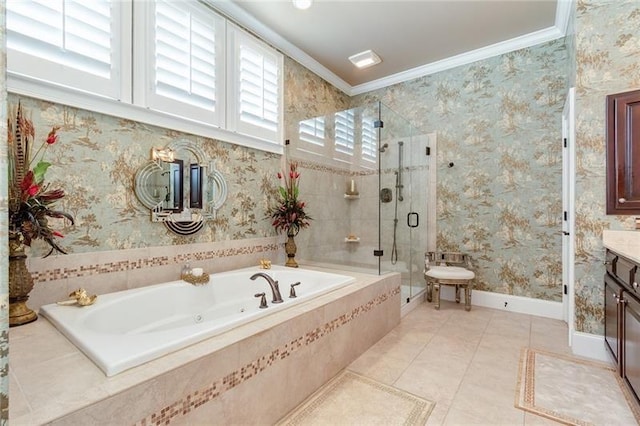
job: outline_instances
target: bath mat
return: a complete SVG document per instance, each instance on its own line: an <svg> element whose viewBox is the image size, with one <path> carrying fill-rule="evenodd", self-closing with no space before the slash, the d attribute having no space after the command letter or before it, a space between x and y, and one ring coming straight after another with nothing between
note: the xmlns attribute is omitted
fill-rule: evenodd
<svg viewBox="0 0 640 426"><path fill-rule="evenodd" d="M616 374L614 368L605 364L529 348L522 348L515 403L516 407L559 422L571 425L604 425L608 424L625 425L640 424L640 414L630 402L632 397Z"/></svg>
<svg viewBox="0 0 640 426"><path fill-rule="evenodd" d="M320 426L333 425L424 425L435 404L411 394L346 370L344 370L310 397L278 423L278 425L303 425L307 426L316 425Z"/></svg>

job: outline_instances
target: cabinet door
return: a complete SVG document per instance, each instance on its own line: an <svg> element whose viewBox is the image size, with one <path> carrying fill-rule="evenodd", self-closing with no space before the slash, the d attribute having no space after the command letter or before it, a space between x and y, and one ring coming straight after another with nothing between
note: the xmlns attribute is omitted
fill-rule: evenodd
<svg viewBox="0 0 640 426"><path fill-rule="evenodd" d="M621 361L620 354L622 350L621 329L623 319L619 310L619 302L623 289L610 275L606 274L604 279L605 287L605 345L613 357L614 361L618 366L618 372L620 373Z"/></svg>
<svg viewBox="0 0 640 426"><path fill-rule="evenodd" d="M624 297L626 301L624 305L625 328L624 351L624 370L623 377L628 383L635 393L636 397L640 394L640 304L636 299L625 292Z"/></svg>
<svg viewBox="0 0 640 426"><path fill-rule="evenodd" d="M632 215L640 214L640 90L636 90L607 96L607 214Z"/></svg>

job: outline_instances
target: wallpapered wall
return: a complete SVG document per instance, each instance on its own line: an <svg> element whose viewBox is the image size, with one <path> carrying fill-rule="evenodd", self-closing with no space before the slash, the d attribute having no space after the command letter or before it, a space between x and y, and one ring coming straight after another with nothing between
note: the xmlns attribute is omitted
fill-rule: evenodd
<svg viewBox="0 0 640 426"><path fill-rule="evenodd" d="M464 251L472 255L478 273L477 289L555 301L561 301L561 238L558 232L561 226L561 147L558 136L561 128L561 114L567 89L568 57L563 39L502 55L358 96L354 100L354 104L367 103L377 98L426 132L436 131L438 140L437 227L437 245L440 250ZM455 166L450 168L445 165L453 161Z"/></svg>
<svg viewBox="0 0 640 426"><path fill-rule="evenodd" d="M47 179L53 187L63 188L67 195L57 207L72 214L76 221L75 225L59 223L60 230L65 236L60 243L68 252L77 253L121 249L272 236L274 232L265 213L278 182L276 175L281 166L280 156L211 139L199 137L123 119L11 94L8 107L13 108L19 101L33 122L36 132L36 147L40 144L52 126L60 126L59 141L47 150L46 159L54 164L47 172ZM149 159L151 147L162 147L176 139L188 139L199 145L216 165L227 181L229 197L213 221L195 236L183 237L169 232L162 224L149 222L149 212L137 199L133 191L135 172ZM311 115L341 109L348 101L348 97L292 60L287 60L285 68L285 107L287 123L307 114ZM47 246L40 241L35 241L31 251L32 256L46 253Z"/></svg>
<svg viewBox="0 0 640 426"><path fill-rule="evenodd" d="M576 47L576 246L576 327L579 331L603 334L603 293L602 284L604 252L602 245L602 230L607 229L633 229L633 216L607 216L605 206L606 167L605 162L605 99L606 95L640 88L640 3L635 0L599 0L589 1L581 0L577 2L575 43Z"/></svg>
<svg viewBox="0 0 640 426"><path fill-rule="evenodd" d="M264 218L269 198L277 181L275 174L279 168L279 156L210 139L198 137L122 119L11 94L9 98L10 108L20 101L26 114L31 115L36 131L36 147L41 143L51 126L59 126L59 141L46 151L46 159L54 163L45 176L52 188L63 188L67 195L56 207L73 214L76 225L59 224L61 232L66 236L59 242L66 250L75 253L258 237L272 235L272 229ZM190 139L200 146L227 180L229 196L217 216L202 232L190 237L182 237L169 232L161 223L151 223L149 212L137 199L133 191L134 177L139 167L149 160L151 147L162 147L177 139ZM46 247L40 240L32 248L31 255L44 254Z"/></svg>

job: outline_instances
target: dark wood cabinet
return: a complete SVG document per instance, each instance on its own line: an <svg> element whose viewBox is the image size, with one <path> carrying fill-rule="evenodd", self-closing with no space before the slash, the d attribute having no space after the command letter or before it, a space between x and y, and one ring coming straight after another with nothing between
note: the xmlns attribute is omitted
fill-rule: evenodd
<svg viewBox="0 0 640 426"><path fill-rule="evenodd" d="M636 399L636 405L640 402L640 286L640 265L607 249L606 260L606 272L604 278L605 302L605 345L612 357L617 367L617 372Z"/></svg>
<svg viewBox="0 0 640 426"><path fill-rule="evenodd" d="M640 215L640 89L623 93L608 95L606 99L607 109L607 214L624 215Z"/></svg>
<svg viewBox="0 0 640 426"><path fill-rule="evenodd" d="M640 300L629 297L625 299L624 312L625 335L623 352L624 356L623 378L634 393L637 399L640 391Z"/></svg>

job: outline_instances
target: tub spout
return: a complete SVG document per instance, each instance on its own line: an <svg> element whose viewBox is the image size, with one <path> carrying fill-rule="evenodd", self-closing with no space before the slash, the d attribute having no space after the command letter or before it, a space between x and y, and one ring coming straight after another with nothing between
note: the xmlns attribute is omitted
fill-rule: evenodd
<svg viewBox="0 0 640 426"><path fill-rule="evenodd" d="M279 289L278 282L268 275L262 272L258 272L250 277L251 280L254 280L259 277L263 277L268 283L272 291L273 296L272 303L282 303L283 301Z"/></svg>

